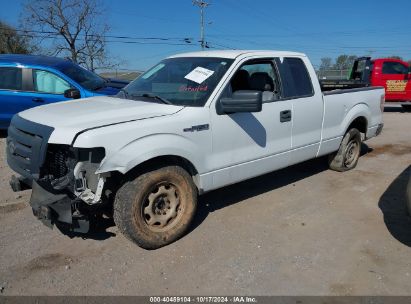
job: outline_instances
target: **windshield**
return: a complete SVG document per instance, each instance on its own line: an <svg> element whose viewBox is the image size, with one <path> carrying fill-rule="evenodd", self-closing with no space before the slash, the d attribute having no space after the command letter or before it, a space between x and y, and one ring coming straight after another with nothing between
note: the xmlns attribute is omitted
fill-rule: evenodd
<svg viewBox="0 0 411 304"><path fill-rule="evenodd" d="M164 60L143 74L128 85L116 96L131 99L147 100L155 102L161 102L176 105L199 107L203 106L214 89L233 61L232 59L201 57L187 57L182 58L170 58Z"/></svg>
<svg viewBox="0 0 411 304"><path fill-rule="evenodd" d="M67 62L57 67L60 71L69 77L88 90L93 91L97 90L104 87L106 82L103 78L94 73L87 70L71 62Z"/></svg>

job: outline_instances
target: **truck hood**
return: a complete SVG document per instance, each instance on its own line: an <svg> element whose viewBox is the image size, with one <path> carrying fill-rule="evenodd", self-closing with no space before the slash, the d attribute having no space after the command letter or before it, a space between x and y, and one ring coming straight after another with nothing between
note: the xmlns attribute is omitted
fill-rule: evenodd
<svg viewBox="0 0 411 304"><path fill-rule="evenodd" d="M50 143L71 144L76 134L84 130L113 124L174 114L182 109L182 106L177 106L155 103L102 96L94 97L51 104L33 108L19 113L18 115L27 120L55 128L49 140Z"/></svg>

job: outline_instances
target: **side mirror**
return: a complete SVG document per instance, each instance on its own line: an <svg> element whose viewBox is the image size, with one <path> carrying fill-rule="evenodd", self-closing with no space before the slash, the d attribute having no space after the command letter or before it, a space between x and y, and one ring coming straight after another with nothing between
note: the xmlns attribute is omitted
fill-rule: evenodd
<svg viewBox="0 0 411 304"><path fill-rule="evenodd" d="M64 97L73 99L77 99L81 98L80 90L72 88L74 89L69 89L65 91L64 92Z"/></svg>
<svg viewBox="0 0 411 304"><path fill-rule="evenodd" d="M231 98L221 98L217 105L217 114L221 115L226 114L244 112L260 112L262 109L262 92L260 91L245 90L241 90L233 93Z"/></svg>

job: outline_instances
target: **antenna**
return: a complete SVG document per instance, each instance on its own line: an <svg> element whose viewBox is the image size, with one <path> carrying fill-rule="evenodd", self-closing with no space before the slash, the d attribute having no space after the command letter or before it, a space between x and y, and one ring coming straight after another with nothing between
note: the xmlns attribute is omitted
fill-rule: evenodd
<svg viewBox="0 0 411 304"><path fill-rule="evenodd" d="M210 3L208 3L202 0L193 0L193 5L198 6L200 9L200 41L202 50L204 50L204 49L207 45L205 41L204 32L204 9L210 5Z"/></svg>

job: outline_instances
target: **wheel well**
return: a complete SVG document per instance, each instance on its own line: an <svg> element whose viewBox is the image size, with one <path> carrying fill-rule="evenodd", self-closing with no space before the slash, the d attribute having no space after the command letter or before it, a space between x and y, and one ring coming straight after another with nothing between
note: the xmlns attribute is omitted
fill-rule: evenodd
<svg viewBox="0 0 411 304"><path fill-rule="evenodd" d="M347 131L351 129L351 128L355 128L359 130L362 133L366 134L367 130L367 125L368 123L366 118L362 116L361 117L357 117L354 121L352 121L347 130Z"/></svg>
<svg viewBox="0 0 411 304"><path fill-rule="evenodd" d="M163 156L159 156L145 161L139 164L128 172L127 171L126 176L133 178L144 173L167 166L172 166L172 165L181 167L189 173L193 178L195 184L199 189L198 178L198 172L194 165L188 160L182 157L173 155L165 155Z"/></svg>

